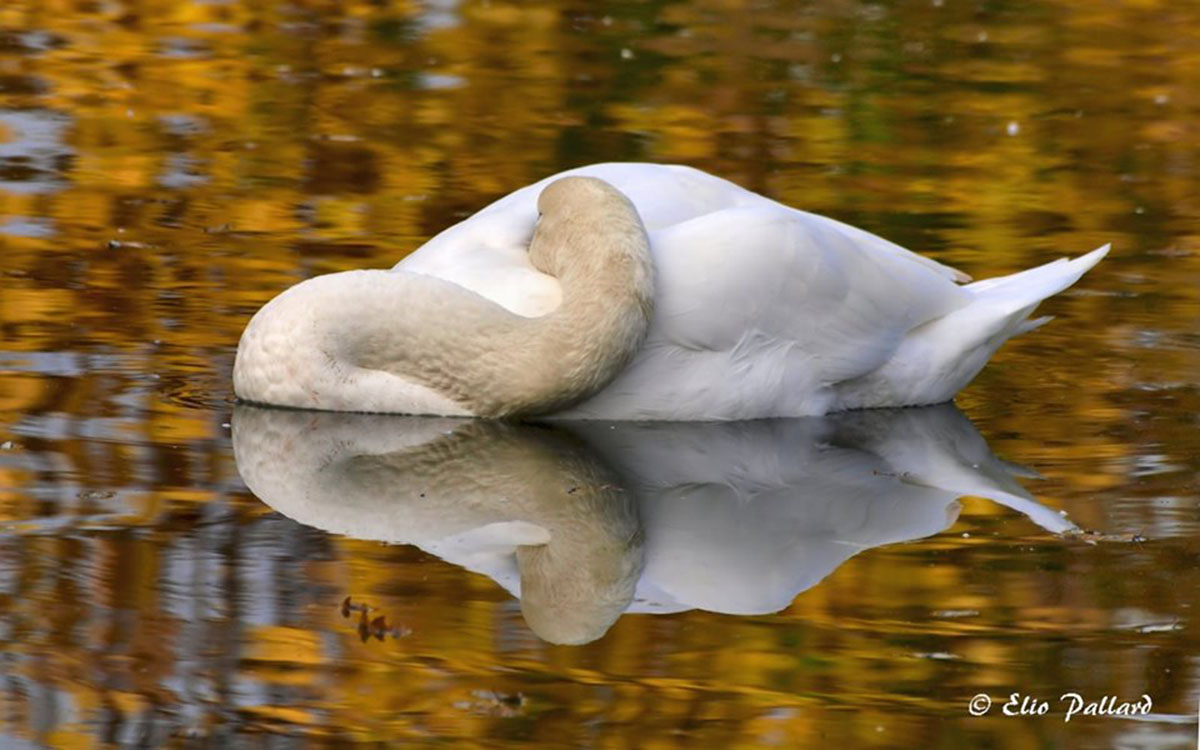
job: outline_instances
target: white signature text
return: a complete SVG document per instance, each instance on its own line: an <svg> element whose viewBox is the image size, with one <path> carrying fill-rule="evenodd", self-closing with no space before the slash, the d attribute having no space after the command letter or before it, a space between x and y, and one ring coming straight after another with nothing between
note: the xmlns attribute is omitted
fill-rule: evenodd
<svg viewBox="0 0 1200 750"><path fill-rule="evenodd" d="M1074 716L1128 716L1147 715L1152 710L1153 702L1149 695L1143 694L1138 701L1122 701L1116 696L1104 696L1096 700L1089 700L1077 692L1067 692L1059 697L1058 702L1059 706L1065 709L1064 722L1070 722ZM1043 716L1051 711L1051 703L1047 701L1013 692L1000 709L1005 716Z"/></svg>

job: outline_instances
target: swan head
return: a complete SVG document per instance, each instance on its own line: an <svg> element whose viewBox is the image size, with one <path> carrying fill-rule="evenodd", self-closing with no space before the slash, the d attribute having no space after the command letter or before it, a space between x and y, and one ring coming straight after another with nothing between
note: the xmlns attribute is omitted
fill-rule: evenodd
<svg viewBox="0 0 1200 750"><path fill-rule="evenodd" d="M545 187L539 195L537 203L538 213L543 216L558 217L584 211L633 211L636 215L636 209L625 195L609 183L598 178L581 176L570 176L555 180Z"/></svg>
<svg viewBox="0 0 1200 750"><path fill-rule="evenodd" d="M537 202L539 217L529 249L530 261L537 269L558 278L581 266L599 276L613 264L645 265L644 282L649 283L649 261L645 230L636 208L624 194L608 183L597 178L572 176L556 180L543 189Z"/></svg>

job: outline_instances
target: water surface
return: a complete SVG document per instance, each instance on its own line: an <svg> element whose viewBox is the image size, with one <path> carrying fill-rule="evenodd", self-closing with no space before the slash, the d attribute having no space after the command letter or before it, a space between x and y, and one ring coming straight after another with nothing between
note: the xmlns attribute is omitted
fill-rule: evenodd
<svg viewBox="0 0 1200 750"><path fill-rule="evenodd" d="M663 2L15 2L0 6L0 742L4 747L347 747L390 741L417 747L1194 747L1200 684L1200 214L1200 6L1165 2ZM1114 243L1114 253L1074 289L1042 306L1055 322L1005 347L949 412L700 428L445 427L400 420L322 427L318 436L349 430L346 470L323 488L349 505L337 513L304 483L303 451L252 493L242 443L266 422L268 448L297 427L234 413L228 378L237 338L250 313L284 287L319 272L390 265L429 237L505 193L554 171L600 160L690 163L788 203L856 224L983 278ZM587 563L527 582L509 541L551 528ZM1063 715L1060 694L1154 700L1144 720ZM458 525L436 540L410 515L425 485ZM1003 717L999 706L1013 691L1052 702L1047 716ZM559 609L529 602L581 577L587 593ZM571 490L568 517L538 515L537 497ZM466 464L428 463L414 479L407 458L432 446ZM997 700L987 717L970 717L967 701L980 692ZM1059 514L1092 534L1055 535L1046 528ZM352 530L354 497L382 514ZM522 516L497 499L499 487L532 503ZM999 491L1037 503L1015 508L984 498Z"/></svg>

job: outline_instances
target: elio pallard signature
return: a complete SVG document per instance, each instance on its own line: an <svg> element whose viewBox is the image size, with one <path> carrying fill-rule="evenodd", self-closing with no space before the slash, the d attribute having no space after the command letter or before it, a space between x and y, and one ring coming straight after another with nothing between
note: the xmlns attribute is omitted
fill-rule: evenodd
<svg viewBox="0 0 1200 750"><path fill-rule="evenodd" d="M1115 696L1104 696L1096 700L1088 700L1079 693L1069 692L1060 696L1058 700L1059 705L1065 707L1064 722L1069 722L1074 716L1147 716L1153 707L1153 702L1149 695L1142 694L1140 701L1123 701ZM1015 692L1009 695L1007 700L1001 707L1001 713L1006 716L1041 716L1049 714L1052 702ZM973 716L981 716L989 712L992 706L992 699L986 694L982 693L973 697L969 703L968 710Z"/></svg>

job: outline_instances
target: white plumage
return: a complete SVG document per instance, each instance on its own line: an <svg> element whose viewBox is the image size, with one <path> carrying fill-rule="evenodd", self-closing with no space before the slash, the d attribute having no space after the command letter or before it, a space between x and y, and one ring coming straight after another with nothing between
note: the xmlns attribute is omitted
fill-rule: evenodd
<svg viewBox="0 0 1200 750"><path fill-rule="evenodd" d="M550 177L513 193L437 236L395 267L455 281L525 316L539 316L559 304L555 280L531 268L524 254L536 216L535 197L548 183L565 175L587 175L605 180L632 199L648 231L656 276L655 309L646 343L625 371L599 393L568 411L566 416L617 419L730 419L814 415L850 408L939 403L950 399L973 378L1003 341L1016 333L1037 303L1072 284L1107 253L1107 246L1073 261L1062 260L1014 276L958 286L967 276L862 230L825 217L790 208L716 177L688 167L633 163L591 165Z"/></svg>
<svg viewBox="0 0 1200 750"><path fill-rule="evenodd" d="M815 415L845 409L942 403L967 384L1006 339L1037 325L1026 319L1040 301L1071 285L1106 254L1108 245L1072 261L1061 260L1011 276L963 285L965 275L869 233L822 216L796 210L690 167L614 162L575 169L518 190L438 235L394 267L391 274L434 276L465 288L523 317L541 317L561 307L563 294L557 279L534 268L527 253L538 217L537 200L545 186L566 175L601 178L631 199L647 230L654 275L654 309L644 343L611 383L558 414L578 418L686 420L722 420ZM379 407L386 397L363 398L370 410L454 413L436 398L414 409L411 399L393 409ZM245 365L247 380L266 365ZM427 321L435 331L441 321ZM331 399L345 409L346 400Z"/></svg>

